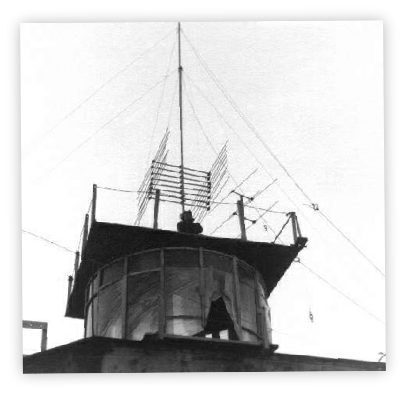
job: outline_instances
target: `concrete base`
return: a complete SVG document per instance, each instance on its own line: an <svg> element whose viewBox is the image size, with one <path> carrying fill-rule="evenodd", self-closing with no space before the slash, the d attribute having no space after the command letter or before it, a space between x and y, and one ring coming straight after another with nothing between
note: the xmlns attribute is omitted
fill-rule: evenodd
<svg viewBox="0 0 406 394"><path fill-rule="evenodd" d="M31 355L23 357L23 373L128 373L151 372L261 372L284 371L386 371L385 363L293 355L273 353L277 347L267 349L257 346L240 343L230 343L221 341L201 341L190 338L171 338L159 339L150 337L140 342L97 337L93 337Z"/></svg>

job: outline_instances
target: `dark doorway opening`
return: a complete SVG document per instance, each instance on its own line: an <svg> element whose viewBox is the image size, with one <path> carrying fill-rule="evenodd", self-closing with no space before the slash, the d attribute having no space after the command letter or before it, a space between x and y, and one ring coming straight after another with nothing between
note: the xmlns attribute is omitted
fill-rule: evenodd
<svg viewBox="0 0 406 394"><path fill-rule="evenodd" d="M203 336L209 338L226 339L233 340L239 340L234 327L234 323L227 309L224 299L221 297L216 300L211 302L211 304L208 316L206 325L203 332L198 335Z"/></svg>

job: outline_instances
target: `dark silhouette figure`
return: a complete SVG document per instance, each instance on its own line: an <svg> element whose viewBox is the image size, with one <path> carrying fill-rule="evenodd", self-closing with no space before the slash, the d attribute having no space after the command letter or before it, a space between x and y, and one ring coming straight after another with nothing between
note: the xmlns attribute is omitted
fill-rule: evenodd
<svg viewBox="0 0 406 394"><path fill-rule="evenodd" d="M198 234L202 233L203 229L200 223L194 223L194 219L192 215L192 212L190 210L182 213L180 216L181 221L177 223L177 230L180 232L192 234Z"/></svg>

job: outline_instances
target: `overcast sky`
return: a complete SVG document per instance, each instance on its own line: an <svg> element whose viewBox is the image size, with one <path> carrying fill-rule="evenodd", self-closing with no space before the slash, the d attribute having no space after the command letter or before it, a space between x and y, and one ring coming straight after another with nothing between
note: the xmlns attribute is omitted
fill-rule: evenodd
<svg viewBox="0 0 406 394"><path fill-rule="evenodd" d="M262 138L312 200L380 269L384 269L383 63L383 35L381 22L230 22L226 23L183 23L184 33ZM75 250L89 203L92 184L136 190L141 182L150 156L156 149L168 125L170 130L170 163L179 164L177 104L171 105L176 89L175 23L89 24L23 24L21 30L22 150L23 228ZM196 59L193 49L184 40L183 61L185 73L185 164L198 169L208 170L216 157L201 130L200 124L217 151L228 140L230 171L238 183L258 167L257 173L242 187L247 195L252 195L272 182L270 175L278 181L255 201L256 206L266 208L276 202L275 210L297 212L303 234L309 238L308 247L299 255L304 263L372 314L384 321L384 278L317 213L305 204L309 203L221 93ZM275 343L280 345L279 352L378 360L378 352L385 352L385 326L353 304L299 264L294 263L270 297ZM23 318L49 322L49 347L79 339L83 334L83 321L64 318L67 292L67 276L72 272L74 255L23 233ZM136 216L136 194L118 194L100 190L99 220L132 224ZM234 206L224 206L202 223L208 235L233 212ZM178 212L171 206L162 206L161 227L175 229ZM259 222L248 231L248 239L271 241L273 234ZM232 219L214 235L235 237L239 235L237 219ZM276 232L286 219L281 215L266 214L265 219ZM33 333L24 333L26 353L34 349ZM162 41L115 78L111 78L165 36ZM151 226L151 215L147 211L142 224ZM247 217L258 218L258 212L247 209ZM118 116L137 97L143 97ZM232 180L224 190L228 194L233 186ZM167 74L165 81L146 93ZM290 242L288 231L281 241ZM189 98L199 119L195 119ZM309 309L315 318L312 323L309 318ZM235 202L235 195L225 201Z"/></svg>

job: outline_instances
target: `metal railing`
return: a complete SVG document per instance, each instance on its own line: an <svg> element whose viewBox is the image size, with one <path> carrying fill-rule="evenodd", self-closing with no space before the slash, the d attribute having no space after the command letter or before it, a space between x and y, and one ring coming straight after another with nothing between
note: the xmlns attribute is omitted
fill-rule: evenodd
<svg viewBox="0 0 406 394"><path fill-rule="evenodd" d="M88 210L86 214L82 230L79 241L78 249L75 254L74 266L73 270L73 274L68 277L68 300L69 298L76 279L79 268L81 264L84 260L87 243L90 230L93 225L96 221L97 194L97 185L93 183L93 187L92 198Z"/></svg>
<svg viewBox="0 0 406 394"><path fill-rule="evenodd" d="M40 329L42 330L41 341L41 352L45 351L47 348L47 337L48 323L44 322L34 321L23 320L23 329Z"/></svg>

